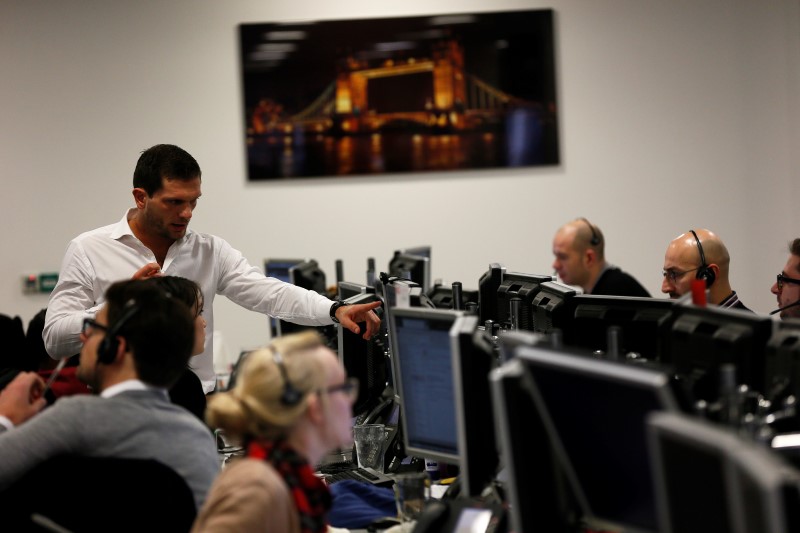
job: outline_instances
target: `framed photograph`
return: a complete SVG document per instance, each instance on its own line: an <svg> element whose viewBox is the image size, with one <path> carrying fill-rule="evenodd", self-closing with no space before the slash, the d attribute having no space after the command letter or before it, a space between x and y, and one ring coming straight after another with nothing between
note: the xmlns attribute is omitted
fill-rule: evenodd
<svg viewBox="0 0 800 533"><path fill-rule="evenodd" d="M558 114L554 50L553 10L535 10L372 19L244 24L239 26L248 179L253 181L326 176L330 177L548 165L559 165Z"/></svg>

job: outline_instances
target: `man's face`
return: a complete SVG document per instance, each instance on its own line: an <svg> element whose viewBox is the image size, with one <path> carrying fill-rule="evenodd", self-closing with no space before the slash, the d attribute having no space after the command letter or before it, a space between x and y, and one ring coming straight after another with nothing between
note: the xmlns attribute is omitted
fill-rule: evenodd
<svg viewBox="0 0 800 533"><path fill-rule="evenodd" d="M143 230L150 234L167 240L174 241L184 236L201 193L201 179L199 177L189 180L173 180L162 178L162 188L155 192L152 197L147 196L143 189L135 189L135 191L141 191L137 197L137 201L141 201L140 212Z"/></svg>
<svg viewBox="0 0 800 533"><path fill-rule="evenodd" d="M784 280L781 287L779 289L777 281L771 286L771 292L777 296L778 307L784 307L800 300L800 284ZM800 256L790 255L788 260L781 273L788 278L796 279L800 279ZM800 318L800 304L780 312L781 319L791 317Z"/></svg>
<svg viewBox="0 0 800 533"><path fill-rule="evenodd" d="M553 242L553 254L555 258L552 267L557 273L560 280L565 284L570 285L581 286L588 280L589 274L585 263L586 253L575 249L574 245L575 235L575 230L571 228L565 228L556 233Z"/></svg>
<svg viewBox="0 0 800 533"><path fill-rule="evenodd" d="M95 390L99 390L99 381L96 373L97 369L97 353L98 347L106 335L106 331L102 328L107 326L107 309L104 305L97 314L94 320L100 327L91 327L81 332L80 339L83 344L79 358L79 364L76 370L76 375L78 379L90 387Z"/></svg>
<svg viewBox="0 0 800 533"><path fill-rule="evenodd" d="M696 256L696 249L672 242L666 251L663 269L665 273L662 285L662 293L669 294L670 298L677 298L691 291L692 282L695 278L699 265L699 257Z"/></svg>

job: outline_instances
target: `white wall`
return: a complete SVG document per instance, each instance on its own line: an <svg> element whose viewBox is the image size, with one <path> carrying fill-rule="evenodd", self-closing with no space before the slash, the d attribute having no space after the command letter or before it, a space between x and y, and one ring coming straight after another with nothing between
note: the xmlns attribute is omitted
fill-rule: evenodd
<svg viewBox="0 0 800 533"><path fill-rule="evenodd" d="M384 269L394 248L432 244L434 276L473 289L490 262L502 262L515 271L550 273L552 233L562 222L583 215L604 229L608 258L636 276L654 294L659 294L663 256L668 240L692 227L709 227L720 234L732 253L732 282L745 303L762 314L775 306L769 288L786 260L786 242L800 234L797 209L800 132L800 1L778 0L764 4L743 0L683 0L664 2L633 0L504 0L486 1L408 0L400 4L354 0L330 3L307 0L177 0L109 1L5 0L0 3L0 178L2 187L0 312L30 319L46 302L46 296L22 295L20 279L25 272L57 271L67 242L82 231L117 221L129 205L132 171L140 151L156 143L177 143L195 156L203 169L204 195L192 221L194 229L222 235L257 265L267 256L310 256L318 259L332 281L335 259L343 259L346 279L363 282L367 256ZM250 184L245 177L237 29L238 23L317 18L335 19L535 8L555 8L562 161L559 167L325 179ZM266 341L266 319L219 298L216 304L217 325L232 352Z"/></svg>

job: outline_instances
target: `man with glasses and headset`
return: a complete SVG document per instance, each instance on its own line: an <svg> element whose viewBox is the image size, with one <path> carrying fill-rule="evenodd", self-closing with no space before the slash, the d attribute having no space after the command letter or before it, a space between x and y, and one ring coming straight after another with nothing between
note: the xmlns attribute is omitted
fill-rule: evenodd
<svg viewBox="0 0 800 533"><path fill-rule="evenodd" d="M665 254L663 273L662 292L675 299L691 292L692 280L704 280L708 294L708 303L722 307L750 311L739 299L736 293L731 287L729 279L729 271L730 257L727 249L719 237L709 229L696 229L682 234L671 241Z"/></svg>
<svg viewBox="0 0 800 533"><path fill-rule="evenodd" d="M789 245L789 250L790 254L782 272L777 275L777 279L771 288L771 292L776 295L779 308L769 314L780 313L781 319L792 318L800 318L800 238L796 238Z"/></svg>

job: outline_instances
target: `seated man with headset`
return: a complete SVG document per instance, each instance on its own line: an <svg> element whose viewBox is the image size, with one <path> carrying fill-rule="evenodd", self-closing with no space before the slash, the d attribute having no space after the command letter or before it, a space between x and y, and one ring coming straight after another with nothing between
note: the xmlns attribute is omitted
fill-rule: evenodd
<svg viewBox="0 0 800 533"><path fill-rule="evenodd" d="M731 287L729 279L730 256L726 247L716 234L706 229L696 229L682 234L671 241L665 253L663 272L662 292L674 299L691 292L692 279L704 280L708 293L708 303L722 307L750 311L739 299L736 293Z"/></svg>
<svg viewBox="0 0 800 533"><path fill-rule="evenodd" d="M0 393L0 490L4 490L45 460L65 455L130 459L152 459L170 468L182 477L193 493L196 508L200 508L213 481L220 469L216 443L207 426L186 409L171 403L167 391L186 368L194 343L194 318L186 305L153 284L142 281L131 280L114 283L106 292L106 301L94 319L85 319L80 337L83 344L77 374L96 394L65 397L36 415L44 406L44 382L33 373L22 373Z"/></svg>

